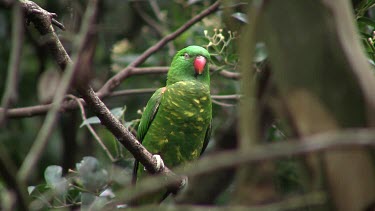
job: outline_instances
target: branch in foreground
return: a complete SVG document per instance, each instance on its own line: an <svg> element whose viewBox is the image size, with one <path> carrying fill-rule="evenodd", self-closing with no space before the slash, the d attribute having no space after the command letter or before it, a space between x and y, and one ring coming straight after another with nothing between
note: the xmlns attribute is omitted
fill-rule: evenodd
<svg viewBox="0 0 375 211"><path fill-rule="evenodd" d="M22 210L28 210L28 199L26 191L26 185L16 177L17 172L16 171L16 165L14 164L12 159L10 158L8 153L2 144L1 143L0 150L0 176L2 177L2 181L6 187L14 192L16 197L17 197L17 204L19 209Z"/></svg>
<svg viewBox="0 0 375 211"><path fill-rule="evenodd" d="M1 107L5 110L17 99L18 72L19 74L20 59L22 51L23 41L24 26L23 21L23 17L20 4L17 1L13 6L12 16L13 20L12 33L12 46L10 59L7 76L5 89L3 97L1 101ZM0 115L0 128L6 121L7 116L6 112L2 112Z"/></svg>
<svg viewBox="0 0 375 211"><path fill-rule="evenodd" d="M234 211L259 211L282 210L300 210L304 208L310 208L313 206L319 206L326 203L327 197L325 193L321 192L314 192L308 193L303 195L291 197L287 197L287 198L281 201L268 204L253 206L213 206L191 205L161 205L157 206L153 205L149 205L140 207L131 208L132 211L142 210L165 211L163 210L174 211L184 210L203 211L208 211L206 210L215 211L225 211L229 210Z"/></svg>
<svg viewBox="0 0 375 211"><path fill-rule="evenodd" d="M199 160L194 162L189 165L177 168L173 170L177 175L194 176L198 176L208 172L223 169L237 167L246 164L268 160L273 160L289 156L300 156L309 153L314 153L321 152L333 149L342 149L340 150L351 149L354 147L375 147L375 131L367 129L351 129L334 132L323 133L303 138L300 140L292 140L263 145L259 145L249 150L250 151L236 150L223 152L213 155L206 156ZM116 196L121 200L113 202L115 203L119 203L119 201L126 203L134 201L143 196L157 191L169 185L172 181L167 181L162 177L156 176L154 177L146 178L143 182L138 184L137 189L131 187L127 187Z"/></svg>

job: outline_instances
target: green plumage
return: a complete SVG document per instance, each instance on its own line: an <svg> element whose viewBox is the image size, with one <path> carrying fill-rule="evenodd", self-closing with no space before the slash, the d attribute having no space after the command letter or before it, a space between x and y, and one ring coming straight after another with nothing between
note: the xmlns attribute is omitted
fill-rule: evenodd
<svg viewBox="0 0 375 211"><path fill-rule="evenodd" d="M157 90L150 99L142 116L138 129L137 137L150 152L161 156L165 165L171 168L198 158L203 152L207 146L211 131L212 109L210 94L210 80L208 64L210 60L210 56L206 49L198 46L189 46L178 52L173 59L169 72L166 86ZM147 174L142 165L136 162L134 172L134 179L138 180ZM204 65L203 72L197 72L195 61L197 57L201 58L202 55L207 61ZM166 191L162 193L158 194L145 201L152 202L156 202L161 200Z"/></svg>

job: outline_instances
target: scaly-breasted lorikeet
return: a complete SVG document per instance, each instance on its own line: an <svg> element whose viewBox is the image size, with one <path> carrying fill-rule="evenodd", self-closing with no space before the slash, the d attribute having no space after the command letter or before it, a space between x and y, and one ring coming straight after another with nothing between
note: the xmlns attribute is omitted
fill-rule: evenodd
<svg viewBox="0 0 375 211"><path fill-rule="evenodd" d="M143 114L138 128L137 135L138 140L153 154L160 155L165 165L170 168L197 159L204 151L207 146L211 132L212 106L210 94L210 78L209 67L210 55L206 49L198 46L189 46L179 51L174 57L168 73L166 86L159 89L154 93L148 102ZM134 182L147 174L143 166L136 161L134 166L133 179ZM167 190L160 195L156 195L145 201L152 202L160 202L167 194Z"/></svg>

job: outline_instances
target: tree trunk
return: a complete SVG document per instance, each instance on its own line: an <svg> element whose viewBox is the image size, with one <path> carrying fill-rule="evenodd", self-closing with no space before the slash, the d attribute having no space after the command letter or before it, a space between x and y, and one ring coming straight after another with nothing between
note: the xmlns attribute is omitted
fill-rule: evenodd
<svg viewBox="0 0 375 211"><path fill-rule="evenodd" d="M286 0L284 1L267 1L262 9L261 17L262 35L267 47L273 71L274 79L282 97L285 101L299 135L306 136L322 132L357 127L375 127L375 103L373 91L375 90L375 80L360 44L358 34L355 29L354 18L351 13L350 2L335 0L325 1L307 0L303 1L295 0ZM363 210L375 200L375 183L374 166L366 149L357 149L327 151L323 157L327 182L327 186L337 210Z"/></svg>

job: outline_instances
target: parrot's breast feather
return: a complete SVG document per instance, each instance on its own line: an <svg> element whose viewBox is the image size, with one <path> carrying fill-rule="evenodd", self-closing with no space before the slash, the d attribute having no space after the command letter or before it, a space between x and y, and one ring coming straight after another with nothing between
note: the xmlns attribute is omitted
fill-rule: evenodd
<svg viewBox="0 0 375 211"><path fill-rule="evenodd" d="M181 81L167 87L162 97L160 105L157 114L146 135L143 144L149 149L151 153L160 154L167 165L171 167L192 160L197 159L200 155L212 117L212 108L209 87L205 84L193 81Z"/></svg>

